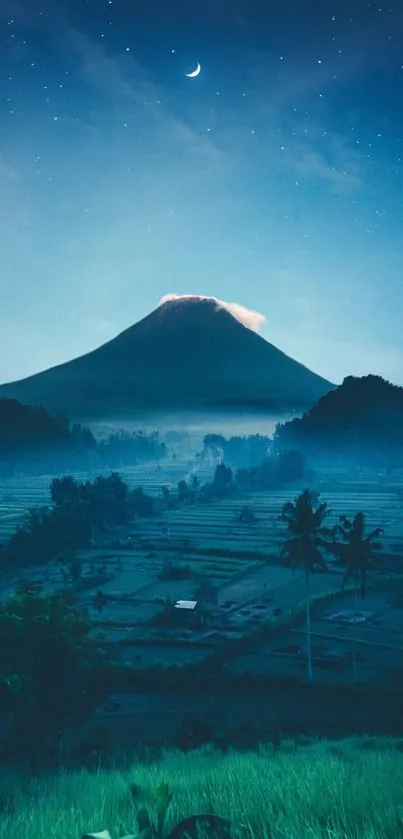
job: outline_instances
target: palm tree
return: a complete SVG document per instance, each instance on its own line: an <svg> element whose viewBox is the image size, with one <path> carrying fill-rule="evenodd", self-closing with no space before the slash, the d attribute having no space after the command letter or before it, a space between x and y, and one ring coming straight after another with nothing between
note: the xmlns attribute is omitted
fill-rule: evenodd
<svg viewBox="0 0 403 839"><path fill-rule="evenodd" d="M335 543L334 547L345 567L345 572L342 584L343 590L349 578L355 577L357 584L357 589L361 598L364 599L366 594L366 585L367 573L373 568L374 553L382 547L381 543L376 541L384 532L383 528L378 527L365 536L365 514L359 511L352 521L345 516L340 516L339 523L334 529L335 534L340 533L345 543Z"/></svg>
<svg viewBox="0 0 403 839"><path fill-rule="evenodd" d="M342 584L342 591L349 579L353 578L355 582L354 616L353 657L354 679L356 679L357 671L356 649L357 635L357 606L358 598L365 599L366 593L367 574L373 568L374 555L382 546L378 539L383 533L383 529L378 527L365 536L365 514L359 511L352 520L344 516L339 516L339 523L333 529L334 539L338 533L344 541L338 542L334 541L331 549L340 559L345 568Z"/></svg>
<svg viewBox="0 0 403 839"><path fill-rule="evenodd" d="M318 570L327 571L327 564L320 550L321 547L327 547L328 543L324 537L330 535L331 531L323 525L325 517L331 513L326 502L319 504L319 494L306 488L293 502L286 502L283 506L281 521L287 524L288 531L292 535L281 545L281 552L285 559L285 563L287 567L303 569L305 573L306 597L307 666L309 682L313 680L312 664L311 631L310 575Z"/></svg>

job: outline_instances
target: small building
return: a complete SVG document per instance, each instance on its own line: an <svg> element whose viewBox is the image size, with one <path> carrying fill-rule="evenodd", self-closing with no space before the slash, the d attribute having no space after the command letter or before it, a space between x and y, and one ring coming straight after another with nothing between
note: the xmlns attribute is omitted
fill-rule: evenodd
<svg viewBox="0 0 403 839"><path fill-rule="evenodd" d="M196 609L197 605L197 601L179 600L175 603L175 608L180 609L186 610L193 611Z"/></svg>
<svg viewBox="0 0 403 839"><path fill-rule="evenodd" d="M209 622L210 619L211 609L204 601L198 600L194 600L190 601L186 600L178 600L175 604L175 609L182 613L184 619L188 625L197 626Z"/></svg>

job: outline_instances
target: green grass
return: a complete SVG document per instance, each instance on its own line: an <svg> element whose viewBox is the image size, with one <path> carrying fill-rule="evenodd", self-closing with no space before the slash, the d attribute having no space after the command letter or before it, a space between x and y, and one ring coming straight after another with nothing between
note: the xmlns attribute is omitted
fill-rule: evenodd
<svg viewBox="0 0 403 839"><path fill-rule="evenodd" d="M194 813L211 812L246 824L256 839L398 839L403 836L403 753L396 750L392 741L359 738L337 742L323 741L304 746L285 742L277 752L268 746L254 752L220 754L209 748L190 753L166 752L152 762L134 764L128 771L64 772L58 776L35 780L8 778L1 797L3 805L0 821L0 839L80 839L82 832L109 829L114 837L134 827L135 821L127 786L132 782L152 787L167 781L175 793L166 824L168 830L179 819ZM11 811L4 812L5 790L13 786Z"/></svg>

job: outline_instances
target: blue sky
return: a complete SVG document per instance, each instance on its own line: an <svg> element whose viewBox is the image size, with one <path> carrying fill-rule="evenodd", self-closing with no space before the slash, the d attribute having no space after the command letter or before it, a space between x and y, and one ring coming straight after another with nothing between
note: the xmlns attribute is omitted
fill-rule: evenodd
<svg viewBox="0 0 403 839"><path fill-rule="evenodd" d="M336 383L349 374L378 373L403 386L403 239L401 233L403 206L403 10L398 2L321 2L253 0L171 0L111 0L58 0L57 4L27 0L2 0L6 12L0 28L0 339L0 381L20 378L93 349L150 312L164 294L202 294L241 304L266 315L261 334L276 346ZM185 77L199 62L203 70L196 79Z"/></svg>

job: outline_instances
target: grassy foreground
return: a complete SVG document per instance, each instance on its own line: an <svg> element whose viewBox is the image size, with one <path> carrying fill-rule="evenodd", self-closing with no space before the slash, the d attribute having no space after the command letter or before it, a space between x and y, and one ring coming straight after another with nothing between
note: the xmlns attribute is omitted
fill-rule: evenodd
<svg viewBox="0 0 403 839"><path fill-rule="evenodd" d="M253 836L271 839L400 839L403 835L403 752L399 743L373 738L357 738L337 742L323 741L304 746L295 746L291 741L275 752L268 746L254 752L220 754L208 748L190 753L166 752L157 761L134 764L128 771L67 772L34 780L10 775L1 777L0 798L0 839L80 839L82 832L109 829L114 838L134 828L133 807L127 790L130 783L154 786L168 781L174 794L167 825L167 830L179 819L194 813L209 812L240 821L249 826Z"/></svg>

